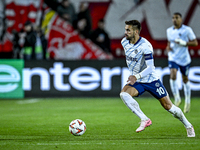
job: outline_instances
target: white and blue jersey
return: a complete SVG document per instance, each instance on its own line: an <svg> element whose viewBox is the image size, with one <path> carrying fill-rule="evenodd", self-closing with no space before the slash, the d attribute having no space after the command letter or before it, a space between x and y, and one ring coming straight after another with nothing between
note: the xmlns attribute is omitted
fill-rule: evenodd
<svg viewBox="0 0 200 150"><path fill-rule="evenodd" d="M176 43L175 44L175 39L179 38L187 42L191 40L197 39L193 31L189 26L183 25L182 24L181 28L177 29L174 28L174 26L168 28L166 32L167 32L167 38L170 43L170 49L171 47L172 51L168 52L168 61L171 61L177 63L178 65L185 66L189 64L190 64L191 60L190 53L189 55L188 47L186 46L182 46Z"/></svg>
<svg viewBox="0 0 200 150"><path fill-rule="evenodd" d="M121 42L122 45L124 49L126 58L126 62L130 72L130 75L135 75L143 71L147 66L144 60L153 59L153 50L152 46L149 41L148 42L145 38L141 37L139 39L135 44L132 44L124 37ZM137 81L137 82L144 83L150 83L154 81L159 79L160 78L156 75L155 66L151 73L143 77L138 80Z"/></svg>

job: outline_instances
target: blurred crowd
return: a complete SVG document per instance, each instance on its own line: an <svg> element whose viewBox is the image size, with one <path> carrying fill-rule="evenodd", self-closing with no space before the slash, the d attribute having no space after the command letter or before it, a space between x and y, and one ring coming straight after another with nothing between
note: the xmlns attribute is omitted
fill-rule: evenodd
<svg viewBox="0 0 200 150"><path fill-rule="evenodd" d="M85 38L89 39L98 46L106 53L109 55L112 55L111 50L111 42L108 34L105 29L105 23L104 18L100 19L98 22L98 26L96 29L92 30L92 20L89 8L89 6L88 2L80 2L79 8L76 12L73 3L69 0L60 0L62 1L55 0L51 1L47 0L44 0L44 3L53 10L55 10L60 17L71 24L76 31L77 31L79 35ZM44 32L41 27L35 27L34 23L29 20L28 20L23 24L23 28L19 31L13 30L12 33L13 52L8 55L4 53L0 53L0 58L12 58L28 60L35 59L40 60L45 59L49 59L49 56L47 48L48 48L48 40L45 36Z"/></svg>
<svg viewBox="0 0 200 150"><path fill-rule="evenodd" d="M41 28L34 28L32 22L28 21L26 21L23 28L20 32L13 30L13 52L12 57L18 59L22 59L26 60L35 59L39 60L48 58L47 54L47 40Z"/></svg>

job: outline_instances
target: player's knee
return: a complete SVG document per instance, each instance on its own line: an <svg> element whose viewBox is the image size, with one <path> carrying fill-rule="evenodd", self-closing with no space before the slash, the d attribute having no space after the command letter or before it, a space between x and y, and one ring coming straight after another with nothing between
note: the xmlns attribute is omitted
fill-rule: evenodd
<svg viewBox="0 0 200 150"><path fill-rule="evenodd" d="M184 80L182 81L186 84L188 81L189 80Z"/></svg>
<svg viewBox="0 0 200 150"><path fill-rule="evenodd" d="M177 70L175 69L170 69L170 79L175 80L176 80L177 76L176 78Z"/></svg>
<svg viewBox="0 0 200 150"><path fill-rule="evenodd" d="M120 98L123 99L124 99L125 93L126 92L121 92L120 94Z"/></svg>
<svg viewBox="0 0 200 150"><path fill-rule="evenodd" d="M170 79L175 80L176 80L176 75L172 74L170 75Z"/></svg>
<svg viewBox="0 0 200 150"><path fill-rule="evenodd" d="M171 100L170 100L168 95L160 99L159 100L162 106L165 110L170 110L173 104L172 104Z"/></svg>
<svg viewBox="0 0 200 150"><path fill-rule="evenodd" d="M187 83L188 82L188 78L187 77L183 77L182 79L184 83Z"/></svg>
<svg viewBox="0 0 200 150"><path fill-rule="evenodd" d="M163 104L164 109L166 110L170 110L171 106L170 104Z"/></svg>
<svg viewBox="0 0 200 150"><path fill-rule="evenodd" d="M126 96L126 94L125 94L126 92L121 92L120 95L121 100L126 104L125 100L126 101L125 95Z"/></svg>
<svg viewBox="0 0 200 150"><path fill-rule="evenodd" d="M131 96L126 92L121 92L120 94L120 98L124 101L128 98L125 98Z"/></svg>

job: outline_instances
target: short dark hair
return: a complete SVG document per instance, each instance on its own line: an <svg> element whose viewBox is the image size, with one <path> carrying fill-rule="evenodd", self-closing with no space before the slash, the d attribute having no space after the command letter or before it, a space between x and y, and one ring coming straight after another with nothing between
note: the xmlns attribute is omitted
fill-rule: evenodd
<svg viewBox="0 0 200 150"><path fill-rule="evenodd" d="M32 25L32 22L29 20L27 20L24 24L24 26L31 25Z"/></svg>
<svg viewBox="0 0 200 150"><path fill-rule="evenodd" d="M135 28L139 30L139 34L141 30L141 25L139 21L137 20L131 20L129 21L125 21L126 26L127 25L131 25Z"/></svg>
<svg viewBox="0 0 200 150"><path fill-rule="evenodd" d="M174 15L179 15L182 19L182 17L181 13L177 12L175 12Z"/></svg>

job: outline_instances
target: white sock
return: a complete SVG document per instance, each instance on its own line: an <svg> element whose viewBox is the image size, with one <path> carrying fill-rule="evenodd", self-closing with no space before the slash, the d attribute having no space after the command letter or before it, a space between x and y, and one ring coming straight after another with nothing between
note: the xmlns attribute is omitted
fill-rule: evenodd
<svg viewBox="0 0 200 150"><path fill-rule="evenodd" d="M171 90L175 99L176 100L180 99L180 96L177 82L178 81L170 79L170 84Z"/></svg>
<svg viewBox="0 0 200 150"><path fill-rule="evenodd" d="M188 103L190 103L191 91L190 86L190 82L189 81L185 84L184 82L183 84L184 88L185 102L186 103L190 104Z"/></svg>
<svg viewBox="0 0 200 150"><path fill-rule="evenodd" d="M142 111L139 106L139 105L136 100L133 99L131 95L125 92L121 92L120 95L121 98L127 107L135 114L142 120L147 120L149 119Z"/></svg>
<svg viewBox="0 0 200 150"><path fill-rule="evenodd" d="M168 110L174 117L178 119L183 123L186 128L192 127L192 125L186 118L180 108L174 105L171 105L173 106L169 109L171 110Z"/></svg>

